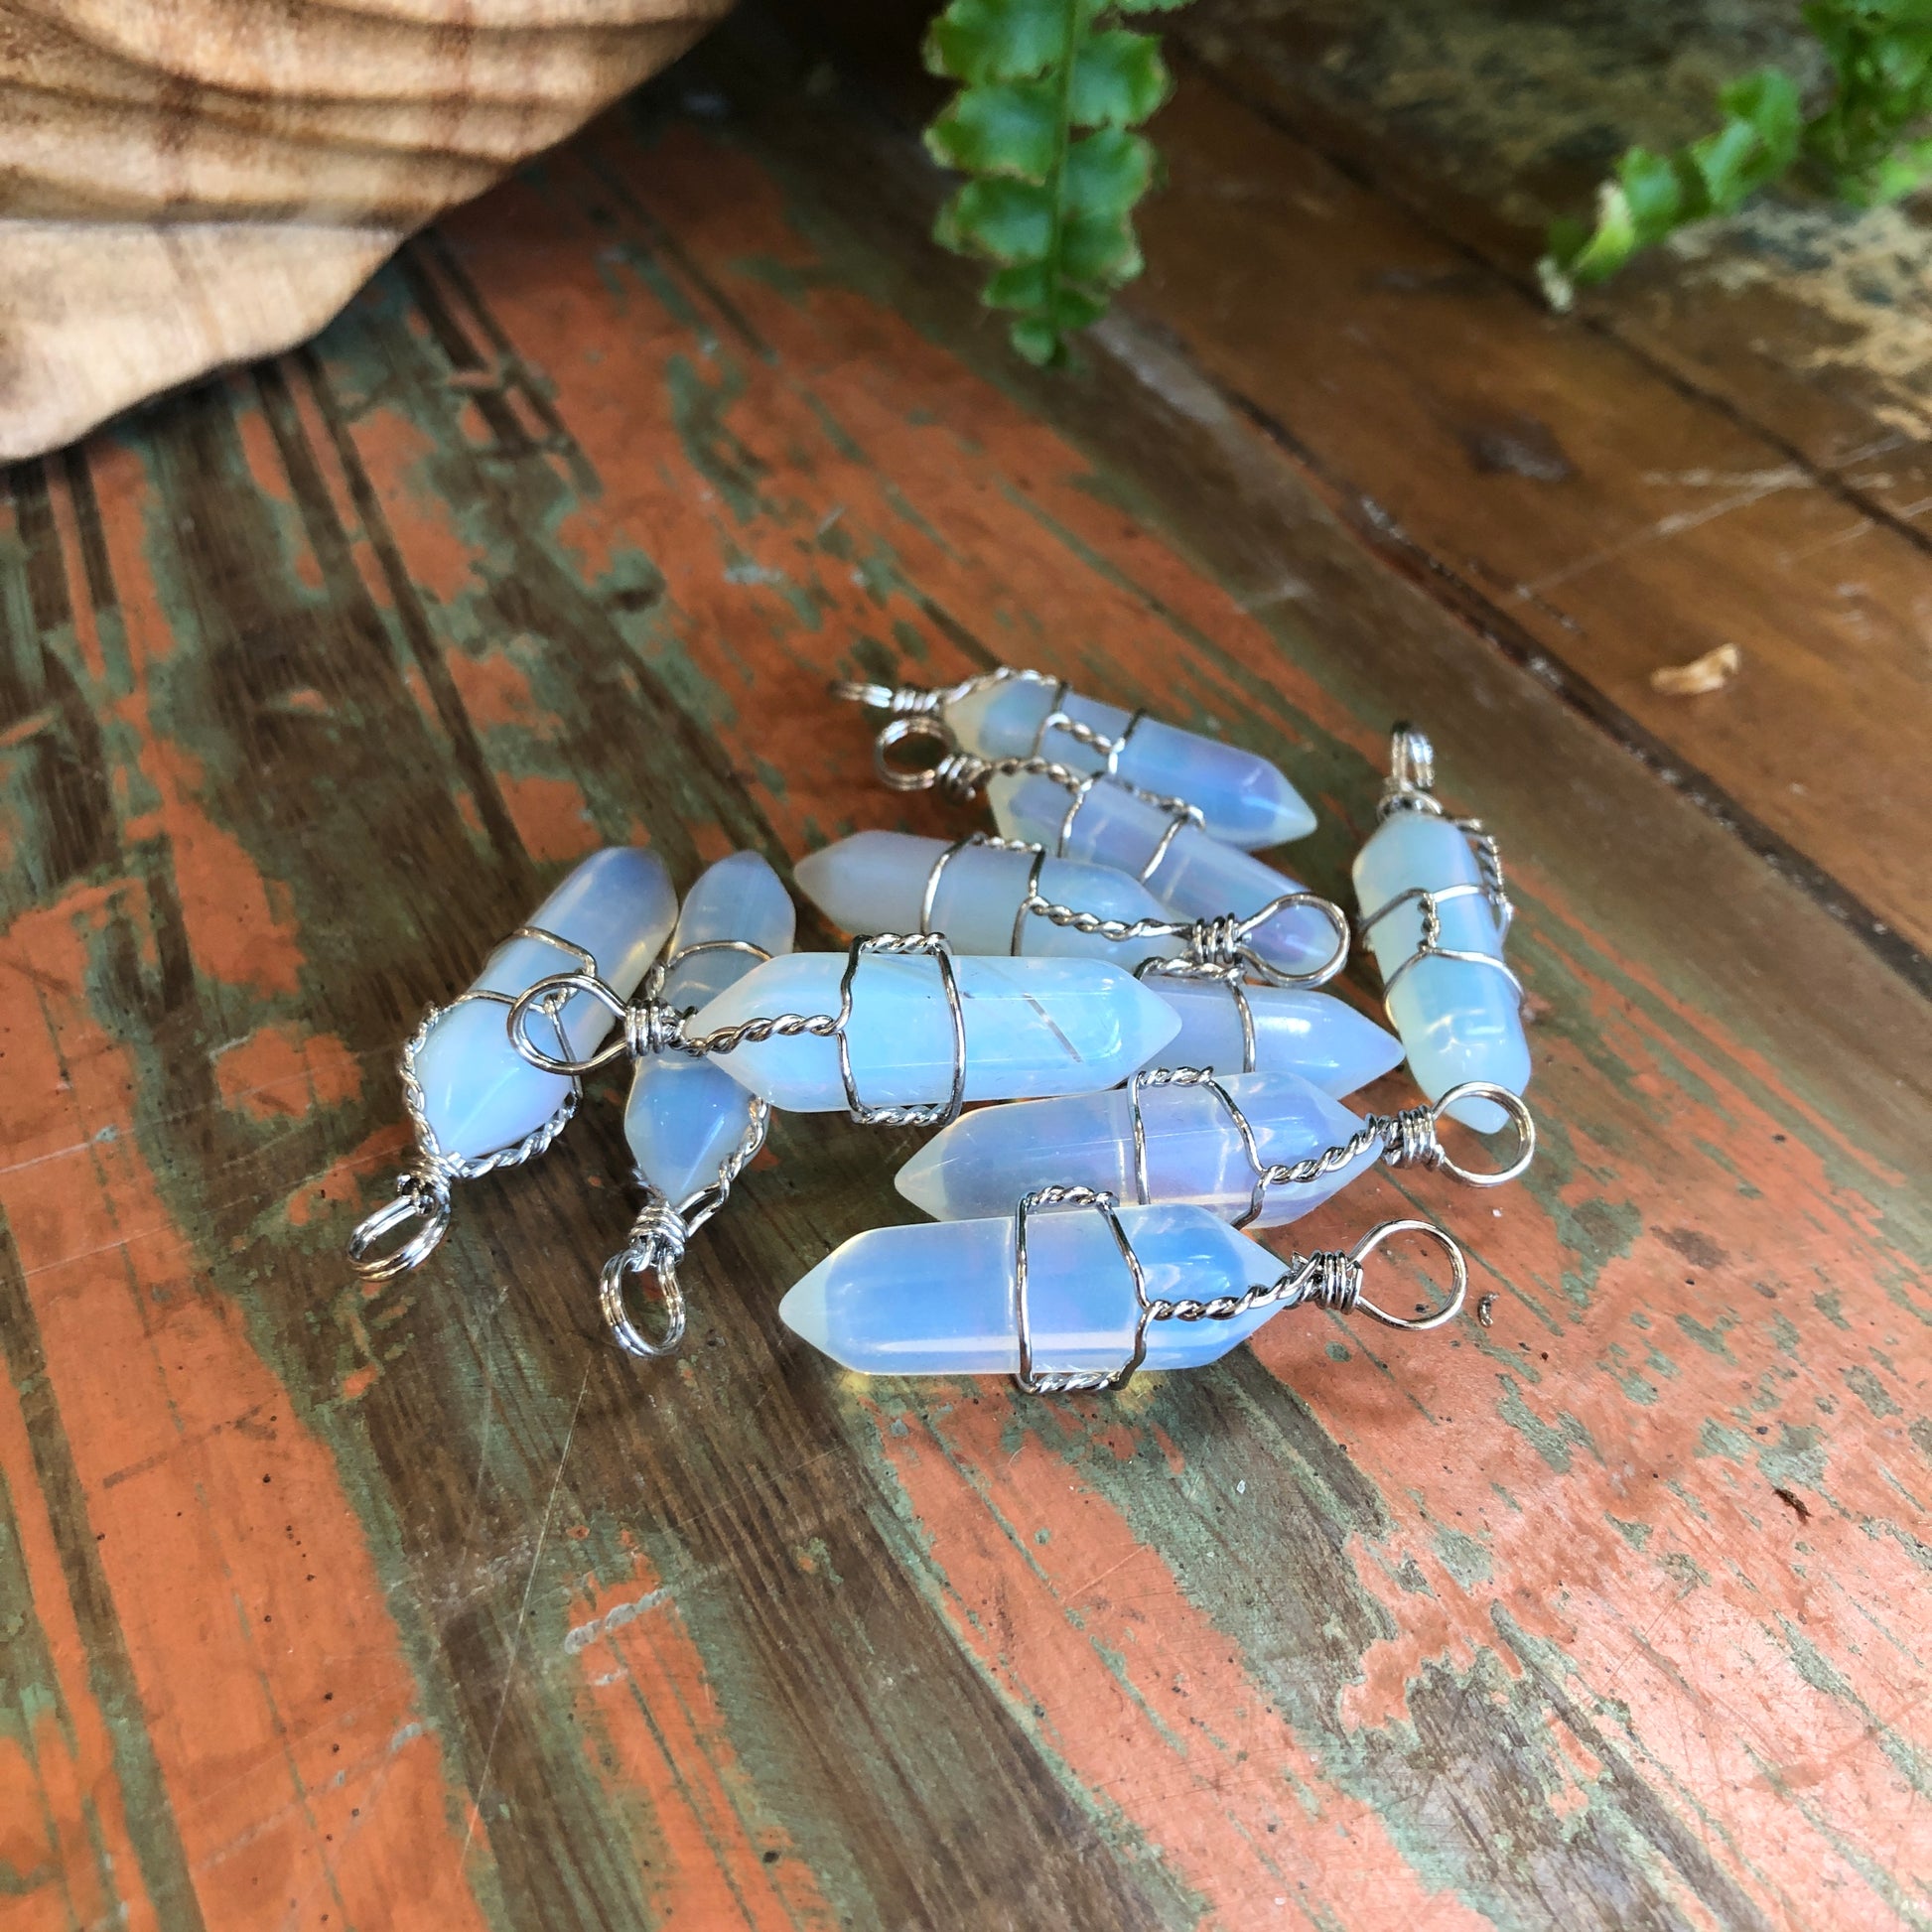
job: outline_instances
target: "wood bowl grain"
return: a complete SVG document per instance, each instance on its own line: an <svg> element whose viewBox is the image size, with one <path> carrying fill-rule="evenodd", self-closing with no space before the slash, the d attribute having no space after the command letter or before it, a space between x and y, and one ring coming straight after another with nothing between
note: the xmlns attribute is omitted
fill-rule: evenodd
<svg viewBox="0 0 1932 1932"><path fill-rule="evenodd" d="M676 59L727 6L722 0L0 0L0 461L32 456L64 444L124 407L228 363L289 347L327 322L405 236L453 204L474 197L520 160L560 140L612 99Z"/></svg>

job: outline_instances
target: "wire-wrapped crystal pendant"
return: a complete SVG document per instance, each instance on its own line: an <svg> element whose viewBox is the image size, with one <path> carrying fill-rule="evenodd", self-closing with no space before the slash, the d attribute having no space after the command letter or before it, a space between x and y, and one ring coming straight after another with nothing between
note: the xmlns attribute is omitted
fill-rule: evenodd
<svg viewBox="0 0 1932 1932"><path fill-rule="evenodd" d="M1241 1227L1283 1225L1304 1215L1373 1165L1438 1169L1470 1185L1491 1186L1515 1178L1526 1169L1534 1151L1534 1130L1523 1102L1497 1088L1486 1091L1508 1107L1520 1133L1518 1158L1505 1171L1471 1172L1454 1163L1436 1136L1440 1108L1415 1108L1394 1116L1358 1117L1294 1073L1261 1073L1220 1078L1199 1068L1176 1066L1135 1074L1124 1090L982 1107L950 1125L908 1161L896 1177L899 1192L937 1219L995 1216L1027 1192L1058 1180L1145 1205L1159 1200L1191 1203Z"/></svg>
<svg viewBox="0 0 1932 1932"><path fill-rule="evenodd" d="M848 1240L795 1285L780 1302L780 1315L796 1334L849 1368L869 1374L1013 1375L1029 1393L1119 1389L1140 1366L1173 1370L1214 1362L1284 1308L1312 1304L1341 1313L1356 1309L1396 1328L1431 1329L1458 1312L1467 1289L1464 1258L1449 1237L1428 1222L1398 1221L1377 1226L1350 1251L1280 1260L1200 1207L1182 1204L1120 1208L1111 1193L1055 1185L1023 1197L1017 1216L880 1228ZM1362 1297L1362 1261L1393 1234L1415 1231L1442 1243L1451 1262L1453 1289L1442 1306L1415 1318L1393 1315Z"/></svg>
<svg viewBox="0 0 1932 1932"><path fill-rule="evenodd" d="M1354 861L1353 880L1360 912L1359 930L1373 951L1383 977L1386 1010L1405 1046L1416 1084L1434 1101L1466 1082L1488 1083L1520 1096L1528 1083L1532 1066L1521 1015L1522 988L1501 956L1512 914L1496 845L1477 820L1449 818L1433 795L1434 757L1426 735L1399 725L1393 736L1391 769L1378 809L1381 822ZM1454 1117L1481 1132L1497 1131L1506 1117L1494 1101L1470 1097L1449 1106Z"/></svg>
<svg viewBox="0 0 1932 1932"><path fill-rule="evenodd" d="M629 997L669 932L676 915L676 897L661 859L643 848L603 849L579 865L518 931L494 951L472 988L448 1005L430 1010L402 1051L404 1101L418 1135L415 1161L396 1180L396 1197L360 1222L347 1244L351 1263L367 1279L386 1279L421 1264L440 1242L451 1218L450 1183L526 1161L546 1150L576 1109L580 1089L569 1071L534 1067L505 1038L504 1014L539 981L570 965ZM591 1054L613 1026L608 1004L563 991L532 1003L531 1019L561 1060ZM393 1248L390 1238L411 1229Z"/></svg>
<svg viewBox="0 0 1932 1932"><path fill-rule="evenodd" d="M900 715L936 715L966 750L984 759L1035 758L1050 759L1076 772L1102 772L1153 793L1182 797L1199 810L1202 827L1211 837L1240 848L1257 849L1302 838L1314 829L1314 814L1278 767L1254 753L1075 694L1067 685L1040 672L1003 667L942 689L844 682L833 687L837 695Z"/></svg>
<svg viewBox="0 0 1932 1932"><path fill-rule="evenodd" d="M1003 842L1039 848L1050 856L1113 869L1137 878L1178 921L1175 932L1192 931L1195 956L1225 966L1234 954L1258 976L1278 984L1320 985L1340 971L1347 958L1350 928L1338 908L1243 852L1214 840L1201 830L1199 810L1183 799L1148 794L1105 774L1083 774L1039 757L989 760L962 749L939 717L918 713L890 720L875 739L874 769L889 788L903 791L934 789L965 801L986 787ZM1098 915L1049 903L1029 908L1080 929Z"/></svg>
<svg viewBox="0 0 1932 1932"><path fill-rule="evenodd" d="M1178 1025L1173 1010L1120 968L1085 959L956 957L944 936L886 934L857 937L845 954L797 953L761 964L693 1015L650 997L632 1007L591 974L562 974L527 989L507 1017L511 1042L533 1066L578 1075L619 1056L676 1052L709 1057L765 1102L793 1112L845 1111L864 1125L944 1125L967 1101L1085 1091L1116 1084L1171 1039ZM539 1043L530 1031L545 1001L588 992L624 1020L622 1036L591 1056L566 1060Z"/></svg>
<svg viewBox="0 0 1932 1932"><path fill-rule="evenodd" d="M759 968L697 1013L686 1035L738 1079L777 1107L794 1111L886 1112L932 1124L951 1118L964 1102L1084 1091L1116 1084L1170 1041L1178 1024L1173 1011L1122 969L1089 959L954 957L936 936L913 951L858 953L853 956L799 953ZM786 1024L770 1016L822 1015L836 1004L842 1025Z"/></svg>
<svg viewBox="0 0 1932 1932"><path fill-rule="evenodd" d="M763 1143L770 1113L767 1105L707 1059L657 1052L638 1058L624 1117L625 1134L646 1198L624 1247L607 1261L600 1280L600 1302L618 1345L637 1356L663 1356L677 1351L685 1327L685 1303L677 1272L688 1238L725 1204L733 1183ZM762 962L790 950L795 924L791 900L771 867L757 853L739 851L702 873L685 898L668 957L646 983L645 999L688 1011L718 995ZM649 1338L628 1311L626 1276L654 1281L663 1316L656 1338Z"/></svg>
<svg viewBox="0 0 1932 1932"><path fill-rule="evenodd" d="M1148 959L1179 955L1183 944L1170 930L1129 939L1113 939L1096 926L1163 922L1166 911L1143 885L1114 869L1047 857L1040 849L975 834L954 843L876 829L848 837L803 858L795 868L799 889L846 932L943 932L963 954L1089 956L1134 969ZM1051 902L1080 907L1093 917L1090 926L1035 915L1035 907Z"/></svg>
<svg viewBox="0 0 1932 1932"><path fill-rule="evenodd" d="M1140 884L1111 868L1048 858L1041 849L976 833L953 843L891 832L868 832L843 840L800 862L798 882L828 915L851 932L913 926L924 935L942 931L961 951L980 954L1093 954L1133 968L1182 1019L1167 1062L1237 1072L1264 1068L1301 1071L1337 1094L1352 1091L1401 1061L1401 1042L1340 1003L1306 990L1253 983L1246 974L1264 969L1250 955L1251 921L1184 920L1166 913ZM1345 940L1341 913L1323 901L1339 943Z"/></svg>

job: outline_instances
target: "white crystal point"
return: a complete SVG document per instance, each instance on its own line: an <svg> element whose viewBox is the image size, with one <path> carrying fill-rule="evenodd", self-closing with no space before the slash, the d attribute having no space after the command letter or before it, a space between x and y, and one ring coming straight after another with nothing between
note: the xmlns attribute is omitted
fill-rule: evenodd
<svg viewBox="0 0 1932 1932"><path fill-rule="evenodd" d="M1216 841L1193 825L1178 829L1146 884L1155 897L1173 912L1189 919L1251 914L1278 897L1306 889L1248 854ZM1065 836L1064 855L1139 876L1157 850L1172 821L1169 812L1120 785L1102 782L1089 789ZM995 777L987 790L1001 834L1059 849L1072 796L1049 776L1032 773ZM1247 942L1278 971L1303 974L1326 964L1335 949L1337 934L1327 918L1311 907L1289 907L1255 930Z"/></svg>
<svg viewBox="0 0 1932 1932"><path fill-rule="evenodd" d="M1351 1093L1399 1065L1405 1055L1401 1040L1342 1002L1322 992L1244 984L1241 988L1253 1020L1256 1072L1294 1072L1334 1098ZM1206 1067L1220 1074L1240 1074L1244 1068L1244 1035L1233 990L1225 983L1156 973L1142 982L1177 1011L1181 1031L1159 1053L1161 1065Z"/></svg>
<svg viewBox="0 0 1932 1932"><path fill-rule="evenodd" d="M961 955L953 961L965 1025L968 1101L1086 1091L1116 1084L1171 1038L1178 1023L1173 1011L1122 970L1099 961L1061 958L987 958ZM861 1102L871 1107L942 1102L950 1096L953 1071L953 1029L935 958L874 955L859 963L849 1035L850 1059ZM835 1038L802 1034L748 1043L712 1056L718 1065L777 1107L795 1111L830 1111L847 1107ZM760 966L698 1013L687 1031L695 1037L759 1017L835 1015L846 954L800 953Z"/></svg>
<svg viewBox="0 0 1932 1932"><path fill-rule="evenodd" d="M1022 1102L973 1110L947 1127L900 1168L896 1183L900 1193L937 1219L957 1220L1012 1213L1022 1195L1041 1185L1076 1184L1112 1193L1125 1202L1138 1199L1131 1100L1125 1089ZM1233 1222L1250 1213L1255 1179L1237 1125L1213 1092L1196 1084L1144 1087L1141 1096L1150 1200L1186 1202ZM1232 1075L1221 1083L1251 1125L1263 1166L1287 1166L1347 1142L1362 1122L1296 1073ZM1270 1186L1255 1226L1281 1225L1300 1218L1374 1164L1380 1155L1372 1148L1318 1180Z"/></svg>
<svg viewBox="0 0 1932 1932"><path fill-rule="evenodd" d="M704 952L680 960L689 949L725 941L745 941L775 957L790 952L794 940L795 908L780 879L760 854L740 850L712 864L687 893L669 948L671 961L662 996L679 1007L700 1006L759 964L753 955L735 949Z"/></svg>
<svg viewBox="0 0 1932 1932"><path fill-rule="evenodd" d="M960 953L993 956L1015 953L1103 958L1131 969L1149 958L1177 956L1184 948L1173 937L1116 942L1061 926L1035 913L1019 922L1019 946L1012 944L1035 856L1024 851L967 845L952 853L947 841L887 831L866 831L807 856L795 867L799 888L839 926L850 933L918 932L926 888L934 867L945 859L927 927L944 933ZM1041 866L1040 893L1049 901L1124 922L1173 917L1140 883L1110 868L1048 858Z"/></svg>
<svg viewBox="0 0 1932 1932"><path fill-rule="evenodd" d="M1020 1366L1015 1305L1015 1226L1008 1217L888 1227L857 1235L835 1250L782 1298L778 1312L795 1333L848 1368L871 1374L1012 1374ZM1120 1367L1131 1353L1138 1310L1132 1282L1111 1232L1095 1210L1059 1208L1036 1213L1029 1224L1029 1313L1035 1370L1098 1371ZM1122 1226L1139 1257L1151 1300L1235 1296L1280 1279L1283 1263L1197 1206L1162 1204L1121 1209ZM1231 1318L1149 1322L1145 1367L1172 1370L1212 1362L1251 1334L1278 1310L1270 1305Z"/></svg>
<svg viewBox="0 0 1932 1932"><path fill-rule="evenodd" d="M1305 837L1315 828L1314 814L1278 767L1254 753L1148 718L1134 725L1132 713L1070 693L1058 708L1070 719L1114 741L1133 726L1114 768L1123 780L1161 795L1184 798L1202 811L1206 831L1217 840L1242 848L1261 848ZM1058 726L1040 736L1055 691L1052 683L1031 678L1011 678L973 690L945 707L945 720L966 749L988 758L1041 756L1080 771L1102 770L1105 755Z"/></svg>
<svg viewBox="0 0 1932 1932"><path fill-rule="evenodd" d="M641 1178L677 1204L712 1183L747 1130L749 1101L745 1089L709 1061L668 1053L647 1056L637 1063L624 1116L625 1135ZM740 851L716 863L701 876L686 897L670 949L673 962L665 976L662 999L681 1008L702 1005L753 970L759 962L752 954L734 948L699 952L680 959L686 949L725 940L745 940L775 956L791 950L795 916L790 897L770 866L757 853Z"/></svg>
<svg viewBox="0 0 1932 1932"><path fill-rule="evenodd" d="M523 1059L507 1037L507 1006L493 1001L468 1001L448 1008L435 1024L414 1062L427 1118L442 1151L475 1161L517 1143L555 1114L571 1087L567 1077L544 1072ZM602 849L579 865L526 921L593 954L601 977L625 999L634 991L676 918L676 899L667 871L655 853L633 846ZM577 957L543 941L513 938L496 948L471 990L518 995L545 977L582 970ZM558 1016L571 1058L589 1055L610 1032L615 1017L603 1003L579 994ZM548 1051L558 1051L553 1024L533 1014L530 1038Z"/></svg>
<svg viewBox="0 0 1932 1932"><path fill-rule="evenodd" d="M1503 973L1483 964L1438 957L1421 960L1400 975L1388 1003L1416 1082L1432 1102L1464 1081L1487 1081L1520 1096L1530 1080L1531 1060L1515 988ZM1481 883L1477 860L1464 834L1449 819L1404 809L1388 816L1356 857L1352 874L1360 914L1367 918L1406 891ZM1502 943L1489 902L1476 895L1440 901L1441 947L1501 959ZM1421 907L1412 899L1377 921L1366 936L1386 982L1415 951L1423 931ZM1492 1101L1471 1098L1455 1103L1450 1115L1481 1133L1498 1132L1508 1123L1504 1111Z"/></svg>

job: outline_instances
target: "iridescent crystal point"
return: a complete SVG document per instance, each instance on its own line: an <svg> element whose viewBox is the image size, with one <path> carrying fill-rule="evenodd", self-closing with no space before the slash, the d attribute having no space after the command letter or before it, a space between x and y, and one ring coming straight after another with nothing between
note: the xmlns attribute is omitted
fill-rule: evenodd
<svg viewBox="0 0 1932 1932"><path fill-rule="evenodd" d="M641 1179L675 1203L712 1184L749 1125L746 1088L707 1060L668 1051L644 1056L637 1063L624 1115L625 1134ZM701 1007L751 972L759 963L754 954L716 942L744 941L774 957L791 951L795 909L781 882L760 854L739 851L709 867L688 892L670 947L671 960L660 996L667 1004L687 1008Z"/></svg>
<svg viewBox="0 0 1932 1932"><path fill-rule="evenodd" d="M1161 849L1173 821L1169 811L1119 784L1099 782L1089 788L1069 823L1070 793L1053 778L1039 773L995 776L987 792L1002 835L1045 845L1046 850L1140 877L1159 853L1144 882L1154 897L1174 913L1189 919L1250 915L1275 898L1306 889L1248 854L1217 841L1192 824L1183 824ZM1248 944L1278 972L1306 973L1325 965L1335 952L1336 932L1328 919L1312 907L1286 907L1249 935Z"/></svg>
<svg viewBox="0 0 1932 1932"><path fill-rule="evenodd" d="M1209 836L1235 847L1256 849L1302 838L1314 829L1315 815L1278 767L1255 753L1069 692L1057 708L1068 719L1113 743L1126 736L1113 769L1125 782L1158 794L1185 799L1200 810ZM1041 732L1051 710L1055 686L1041 678L1017 676L981 684L945 706L945 721L965 748L989 759L1039 755L1081 772L1103 770L1107 754L1058 724Z"/></svg>
<svg viewBox="0 0 1932 1932"><path fill-rule="evenodd" d="M943 932L960 953L988 956L1011 953L1101 958L1131 968L1150 958L1176 956L1183 948L1171 936L1116 942L1033 912L1020 916L1037 855L1030 852L875 830L853 835L806 857L795 867L799 888L839 926L850 933L919 932L935 868L938 872L923 929ZM1052 903L1124 923L1173 917L1140 883L1110 868L1050 858L1039 861L1039 895Z"/></svg>
<svg viewBox="0 0 1932 1932"><path fill-rule="evenodd" d="M1139 1201L1132 1098L1125 1088L1107 1092L1011 1103L973 1110L942 1130L900 1169L895 1180L900 1194L939 1220L967 1219L1011 1213L1022 1196L1040 1186L1073 1184L1111 1193L1123 1201ZM1214 1091L1197 1083L1144 1086L1140 1095L1149 1201L1188 1202L1230 1222L1243 1219L1254 1206L1256 1174L1236 1120ZM1347 1143L1363 1123L1296 1073L1231 1075L1219 1084L1249 1123L1263 1167L1289 1166ZM1300 1218L1377 1162L1380 1149L1372 1146L1320 1178L1266 1188L1256 1226L1281 1225Z"/></svg>
<svg viewBox="0 0 1932 1932"><path fill-rule="evenodd" d="M801 1337L848 1368L868 1374L996 1375L1019 1371L1014 1221L999 1217L884 1228L860 1234L839 1247L782 1297L779 1315ZM1044 1210L1032 1218L1029 1231L1029 1327L1035 1370L1102 1371L1121 1367L1132 1353L1138 1306L1129 1274L1105 1220L1091 1209ZM1281 1278L1282 1262L1198 1206L1163 1204L1121 1209L1121 1225L1140 1260L1151 1299L1233 1297ZM1145 1367L1159 1371L1212 1362L1256 1331L1278 1309L1266 1305L1226 1319L1149 1321Z"/></svg>
<svg viewBox="0 0 1932 1932"><path fill-rule="evenodd" d="M1043 957L1012 959L960 955L953 962L965 1035L965 1099L984 1100L1093 1090L1120 1082L1172 1037L1179 1024L1173 1010L1121 969L1096 960ZM848 1041L855 1086L863 1103L870 1107L943 1103L952 1091L955 1033L937 962L931 957L873 955L858 964ZM836 1039L813 1032L774 1033L712 1055L715 1063L779 1108L810 1113L847 1107ZM797 953L759 967L702 1009L687 1029L693 1038L761 1018L835 1016L846 954Z"/></svg>
<svg viewBox="0 0 1932 1932"><path fill-rule="evenodd" d="M1237 992L1249 1011L1254 1035L1254 1071L1297 1073L1332 1097L1348 1095L1399 1065L1405 1055L1401 1041L1380 1026L1326 993L1242 983ZM1156 972L1142 981L1180 1015L1180 1032L1159 1051L1158 1064L1204 1068L1226 1075L1245 1071L1245 1040L1236 989L1224 980L1187 978Z"/></svg>
<svg viewBox="0 0 1932 1932"><path fill-rule="evenodd" d="M1452 821L1428 810L1399 808L1389 811L1354 861L1353 882L1361 917L1374 920L1366 935L1388 990L1387 1005L1418 1086L1432 1102L1464 1081L1488 1082L1520 1095L1530 1081L1531 1061L1517 988L1508 974L1480 961L1449 958L1442 954L1457 950L1500 962L1504 948L1495 909L1481 891L1437 899L1441 953L1412 960L1423 938L1423 907L1417 899L1393 902L1416 888L1439 894L1454 887L1481 887L1481 870L1468 836ZM1494 1102L1473 1097L1454 1104L1450 1115L1479 1132L1500 1132L1508 1118Z"/></svg>
<svg viewBox="0 0 1932 1932"><path fill-rule="evenodd" d="M507 1005L494 1000L467 1000L444 1009L414 1059L426 1117L441 1151L475 1161L516 1144L554 1115L571 1089L570 1080L530 1065L507 1036ZM630 846L602 849L578 866L526 922L592 954L601 978L627 999L658 952L676 917L676 897L664 865L654 852ZM542 940L512 937L494 951L471 990L515 997L543 978L583 969L577 955ZM558 1051L558 1026L572 1058L590 1054L609 1033L615 1018L607 1006L587 995L577 995L552 1020L533 1014L530 1037L547 1051Z"/></svg>

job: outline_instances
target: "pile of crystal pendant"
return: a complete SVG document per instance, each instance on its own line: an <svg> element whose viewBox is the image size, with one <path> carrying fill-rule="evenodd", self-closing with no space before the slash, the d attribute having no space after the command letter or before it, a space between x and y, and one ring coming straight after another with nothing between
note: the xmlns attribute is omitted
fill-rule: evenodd
<svg viewBox="0 0 1932 1932"><path fill-rule="evenodd" d="M796 867L800 890L846 932L944 933L962 953L1073 965L1094 977L1083 1032L1067 1037L1057 1022L1031 1030L1041 1044L1068 1039L1061 1063L1033 1065L1028 1097L953 1117L897 1173L898 1191L934 1220L854 1236L786 1293L779 1311L795 1332L849 1368L868 1373L1021 1374L1025 1386L1117 1387L1124 1367L1185 1368L1213 1360L1302 1295L1269 1292L1287 1280L1283 1263L1240 1230L1292 1223L1384 1158L1400 1162L1400 1125L1351 1112L1343 1098L1408 1060L1426 1099L1482 1132L1517 1124L1525 1166L1534 1133L1518 1102L1529 1073L1514 979L1500 961L1508 914L1492 843L1435 803L1421 738L1401 732L1380 824L1355 864L1356 893L1367 936L1389 986L1394 1035L1318 987L1340 967L1348 923L1251 851L1307 835L1316 818L1282 771L1255 754L1085 700L1037 674L1000 672L936 694L851 686L844 691L912 720L881 736L881 773L904 789L920 782L884 755L908 736L942 748L933 780L958 794L984 787L998 831L955 841L865 831L811 854ZM1121 1051L1093 1052L1098 1008L1116 1016ZM1156 1023L1129 989L1153 996L1170 1018Z"/></svg>
<svg viewBox="0 0 1932 1932"><path fill-rule="evenodd" d="M792 902L762 857L739 852L708 868L677 906L661 861L630 847L594 854L491 956L467 994L430 1014L404 1051L404 1090L419 1136L416 1162L350 1244L358 1269L379 1277L423 1260L449 1220L450 1184L541 1154L572 1115L583 1075L620 1058L634 1068L624 1123L644 1203L599 1286L613 1335L636 1355L670 1353L684 1330L677 1262L761 1144L772 1108L939 1130L898 1170L897 1188L931 1220L855 1235L784 1294L779 1312L796 1333L849 1368L870 1373L1016 1373L1030 1389L1112 1388L1140 1365L1175 1369L1212 1361L1284 1308L1312 1304L1421 1328L1460 1307L1464 1261L1437 1228L1456 1270L1452 1300L1421 1322L1387 1315L1360 1293L1361 1258L1391 1231L1374 1229L1350 1253L1277 1258L1244 1231L1291 1224L1377 1164L1438 1166L1479 1185L1520 1173L1533 1147L1518 986L1501 957L1509 910L1493 840L1436 803L1428 741L1399 729L1379 825L1354 865L1360 929L1381 968L1394 1035L1326 991L1350 946L1348 916L1253 854L1311 832L1315 815L1278 767L1256 754L1084 699L1037 673L1001 671L937 692L848 687L892 712L876 756L889 784L987 794L997 827L949 842L879 829L839 840L797 864L798 887L853 942L843 951L794 951ZM1521 1152L1507 1172L1469 1174L1433 1138L1444 1112L1482 1132L1514 1125ZM1429 1105L1387 1118L1342 1103L1406 1056ZM648 1334L627 1300L638 1275L656 1280L660 1318ZM940 755L920 768L888 755L915 738Z"/></svg>

